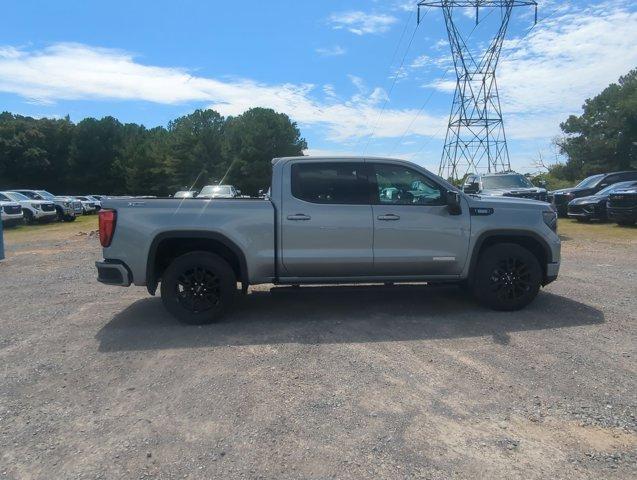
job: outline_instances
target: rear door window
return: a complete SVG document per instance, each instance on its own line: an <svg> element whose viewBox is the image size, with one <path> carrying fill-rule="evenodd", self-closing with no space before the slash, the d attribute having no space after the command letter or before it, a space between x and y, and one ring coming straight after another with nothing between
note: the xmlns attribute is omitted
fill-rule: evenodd
<svg viewBox="0 0 637 480"><path fill-rule="evenodd" d="M298 199L313 203L324 204L356 204L361 205L370 204L370 187L365 163L359 162L340 162L308 163L300 162L292 165L291 170L291 185L292 195Z"/></svg>

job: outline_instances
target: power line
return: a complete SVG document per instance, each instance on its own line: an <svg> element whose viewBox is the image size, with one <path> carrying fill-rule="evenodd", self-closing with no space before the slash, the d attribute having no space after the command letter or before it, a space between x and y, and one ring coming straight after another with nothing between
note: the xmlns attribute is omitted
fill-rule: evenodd
<svg viewBox="0 0 637 480"><path fill-rule="evenodd" d="M383 105L377 117L373 127L371 133L368 138L362 153L365 153L373 137L384 112L397 82L398 76L404 65L405 60L409 52L412 45L417 31L420 24L418 22L413 31L406 49L399 66L394 75L392 83L383 103ZM429 10L427 10L423 16L423 18L427 14ZM413 10L412 13L413 16Z"/></svg>
<svg viewBox="0 0 637 480"><path fill-rule="evenodd" d="M511 50L517 49L523 40L535 29L537 25L547 21L558 13L562 8L561 5L556 8L548 15L540 19L530 27L527 30L517 41L514 46L509 48ZM419 149L410 156L409 160L413 161L415 157L419 155L441 132L445 127L440 127L433 135L429 136ZM477 23L466 39L470 39L471 35L478 25ZM479 23L486 18L494 11L493 9L490 13L478 22ZM443 76L447 74L451 69L451 67L444 72Z"/></svg>
<svg viewBox="0 0 637 480"><path fill-rule="evenodd" d="M428 103L436 92L433 89L432 91L410 122L407 128L403 133L398 142L395 143L388 155L391 156L395 150L400 144L404 139L417 119L421 114ZM491 10L486 16L480 19L474 26L468 35L467 40L469 40L480 24L488 18L495 10ZM444 80L453 67L453 64L445 70L440 78L440 82Z"/></svg>

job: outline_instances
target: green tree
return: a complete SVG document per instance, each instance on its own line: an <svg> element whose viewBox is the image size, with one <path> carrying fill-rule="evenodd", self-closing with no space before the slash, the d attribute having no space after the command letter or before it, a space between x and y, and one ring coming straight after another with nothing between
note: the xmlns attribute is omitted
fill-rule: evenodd
<svg viewBox="0 0 637 480"><path fill-rule="evenodd" d="M278 157L302 155L307 146L305 139L301 135L296 123L291 121L287 115L263 108L253 108L238 116L229 118L226 125L224 150L225 156L229 161L228 172L224 181L235 185L245 193L252 195L256 195L260 189L266 188L270 185L271 169L271 159Z"/></svg>
<svg viewBox="0 0 637 480"><path fill-rule="evenodd" d="M582 116L570 116L561 126L565 136L557 140L561 152L567 156L567 163L554 172L557 176L573 181L592 174L604 172L637 168L637 68L619 79L619 83L610 85L594 98L585 101Z"/></svg>
<svg viewBox="0 0 637 480"><path fill-rule="evenodd" d="M224 169L226 162L222 155L222 138L224 130L224 118L214 110L197 110L191 114L179 118L170 122L168 126L170 149L170 159L167 159L167 170L171 178L170 187L174 190L193 185L201 187L207 178L219 176Z"/></svg>

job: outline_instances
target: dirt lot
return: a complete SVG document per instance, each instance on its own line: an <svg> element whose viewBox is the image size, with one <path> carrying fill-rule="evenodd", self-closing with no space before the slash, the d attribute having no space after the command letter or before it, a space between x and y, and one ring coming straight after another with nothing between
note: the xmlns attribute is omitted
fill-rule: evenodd
<svg viewBox="0 0 637 480"><path fill-rule="evenodd" d="M7 260L0 263L0 479L125 478L432 478L591 478L634 478L637 474L637 301L637 230L605 225L580 226L562 221L564 266L559 280L545 289L531 307L519 313L494 313L477 307L455 287L254 288L224 322L203 328L178 325L144 289L122 289L96 284L93 262L101 255L96 237L76 233L94 228L94 217L73 224L7 232Z"/></svg>

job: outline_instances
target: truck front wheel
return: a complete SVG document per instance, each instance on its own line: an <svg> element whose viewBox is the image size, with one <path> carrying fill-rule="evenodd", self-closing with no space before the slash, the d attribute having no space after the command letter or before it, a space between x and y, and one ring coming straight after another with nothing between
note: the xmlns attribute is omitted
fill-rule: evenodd
<svg viewBox="0 0 637 480"><path fill-rule="evenodd" d="M480 303L495 310L508 311L518 310L529 304L538 294L542 279L542 270L537 258L528 250L516 244L508 243L503 243L488 247L480 256L473 281L473 294Z"/></svg>
<svg viewBox="0 0 637 480"><path fill-rule="evenodd" d="M161 298L166 309L183 323L199 325L217 322L231 303L236 292L236 277L234 272L227 262L217 255L207 252L199 251L185 254L176 258L167 268L162 275L161 288Z"/></svg>

